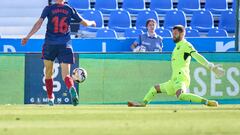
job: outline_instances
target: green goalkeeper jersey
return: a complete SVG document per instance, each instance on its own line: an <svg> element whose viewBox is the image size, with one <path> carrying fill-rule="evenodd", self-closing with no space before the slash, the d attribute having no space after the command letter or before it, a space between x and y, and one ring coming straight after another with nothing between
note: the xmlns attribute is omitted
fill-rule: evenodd
<svg viewBox="0 0 240 135"><path fill-rule="evenodd" d="M201 55L196 51L192 44L187 41L188 40L182 39L184 40L179 41L176 45L173 51L171 60L172 70L172 79L173 79L179 76L179 75L182 76L185 81L190 81L190 74L189 76L190 71L189 67L191 59L191 56L198 62L206 67L207 67L208 63L208 61Z"/></svg>

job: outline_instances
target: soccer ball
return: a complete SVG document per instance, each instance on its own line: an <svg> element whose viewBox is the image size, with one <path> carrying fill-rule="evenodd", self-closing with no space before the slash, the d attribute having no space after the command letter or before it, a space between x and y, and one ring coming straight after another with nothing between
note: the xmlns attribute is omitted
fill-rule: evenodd
<svg viewBox="0 0 240 135"><path fill-rule="evenodd" d="M87 77L87 71L85 69L81 68L75 68L73 71L72 76L73 80L77 83L81 83L85 81Z"/></svg>

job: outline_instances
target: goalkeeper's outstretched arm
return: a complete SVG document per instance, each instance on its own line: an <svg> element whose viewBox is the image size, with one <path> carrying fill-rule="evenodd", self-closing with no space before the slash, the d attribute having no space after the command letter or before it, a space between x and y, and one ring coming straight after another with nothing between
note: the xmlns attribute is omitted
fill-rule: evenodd
<svg viewBox="0 0 240 135"><path fill-rule="evenodd" d="M210 65L210 62L202 56L202 55L197 52L192 52L191 55L197 62L206 67L206 68L210 70L209 63Z"/></svg>
<svg viewBox="0 0 240 135"><path fill-rule="evenodd" d="M208 69L214 72L217 78L218 76L218 78L224 76L225 72L223 68L219 65L214 65L214 64L210 62L206 59L200 54L197 52L192 52L191 55L197 62L204 66Z"/></svg>

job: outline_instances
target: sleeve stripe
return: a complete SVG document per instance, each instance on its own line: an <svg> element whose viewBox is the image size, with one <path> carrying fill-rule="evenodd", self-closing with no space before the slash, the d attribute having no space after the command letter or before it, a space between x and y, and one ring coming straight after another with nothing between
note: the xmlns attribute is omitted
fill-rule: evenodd
<svg viewBox="0 0 240 135"><path fill-rule="evenodd" d="M190 54L191 56L191 53L197 52L195 51L191 51Z"/></svg>

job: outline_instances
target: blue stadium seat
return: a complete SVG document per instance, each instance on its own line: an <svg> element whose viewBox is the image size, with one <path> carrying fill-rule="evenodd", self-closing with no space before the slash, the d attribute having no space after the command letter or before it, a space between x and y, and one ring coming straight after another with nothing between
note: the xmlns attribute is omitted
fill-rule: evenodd
<svg viewBox="0 0 240 135"><path fill-rule="evenodd" d="M73 7L80 13L81 13L87 10L90 10L90 0L68 0L68 4Z"/></svg>
<svg viewBox="0 0 240 135"><path fill-rule="evenodd" d="M227 37L228 35L227 31L223 29L222 29L212 28L214 29L210 29L208 32L207 36L210 37Z"/></svg>
<svg viewBox="0 0 240 135"><path fill-rule="evenodd" d="M158 14L164 14L169 11L172 11L173 9L173 1L171 0L151 0L150 4L150 8L151 10L155 10Z"/></svg>
<svg viewBox="0 0 240 135"><path fill-rule="evenodd" d="M151 18L156 20L157 24L157 29L159 26L159 21L157 13L154 11L141 11L140 13L139 11L136 22L136 27L137 29L141 29L145 32L147 31L146 24L147 20Z"/></svg>
<svg viewBox="0 0 240 135"><path fill-rule="evenodd" d="M190 24L193 29L197 29L200 32L207 32L214 27L213 18L213 16L211 12L210 11L206 11L202 10L203 11L197 11L193 13L192 19Z"/></svg>
<svg viewBox="0 0 240 135"><path fill-rule="evenodd" d="M200 0L178 0L178 6L177 4L178 10L181 10L188 14L191 14L195 11L199 11L200 9Z"/></svg>
<svg viewBox="0 0 240 135"><path fill-rule="evenodd" d="M164 20L164 24L163 25L165 29L172 29L174 25L178 25L180 24L184 26L185 27L187 26L186 17L185 13L183 11L177 10L175 11L171 11L167 12Z"/></svg>
<svg viewBox="0 0 240 135"><path fill-rule="evenodd" d="M172 37L172 32L170 30L161 28L156 29L155 31L159 36L164 37Z"/></svg>
<svg viewBox="0 0 240 135"><path fill-rule="evenodd" d="M186 28L186 35L184 36L189 37L200 37L200 34L198 30L189 28Z"/></svg>
<svg viewBox="0 0 240 135"><path fill-rule="evenodd" d="M107 29L103 28L105 29L99 29L96 34L96 37L99 38L117 38L117 35L115 31L111 29Z"/></svg>
<svg viewBox="0 0 240 135"><path fill-rule="evenodd" d="M235 17L235 12L228 10L230 11L225 11L221 13L221 16L219 20L219 27L220 29L224 29L228 31L226 32L234 33L235 31L236 23L235 25L235 21L236 15Z"/></svg>
<svg viewBox="0 0 240 135"><path fill-rule="evenodd" d="M131 14L136 14L140 11L144 11L145 9L145 1L143 0L123 0L123 3L122 8L126 10Z"/></svg>
<svg viewBox="0 0 240 135"><path fill-rule="evenodd" d="M216 0L218 1L214 0L206 0L205 3L205 9L210 11L214 14L218 14L222 12L222 11L226 11L228 9L227 0Z"/></svg>
<svg viewBox="0 0 240 135"><path fill-rule="evenodd" d="M116 11L118 8L118 4L117 0L95 0L95 9L100 10L102 13L107 14L108 14L112 11Z"/></svg>
<svg viewBox="0 0 240 135"><path fill-rule="evenodd" d="M112 11L110 14L109 22L108 23L108 27L115 30L115 31L119 32L123 32L127 29L131 28L131 21L129 12L124 10L119 10L117 11Z"/></svg>
<svg viewBox="0 0 240 135"><path fill-rule="evenodd" d="M134 36L134 38L139 36L139 35L143 34L143 31L139 29L129 28L131 29L126 29L124 33L124 36L129 38L133 38Z"/></svg>
<svg viewBox="0 0 240 135"><path fill-rule="evenodd" d="M232 3L232 10L234 11L236 8L236 0L233 0Z"/></svg>
<svg viewBox="0 0 240 135"><path fill-rule="evenodd" d="M94 20L96 23L96 27L86 27L82 25L80 25L80 29L83 30L89 31L91 32L95 32L99 29L102 29L104 27L103 16L101 12L97 10L89 10L84 12L83 11L82 17L88 20Z"/></svg>

